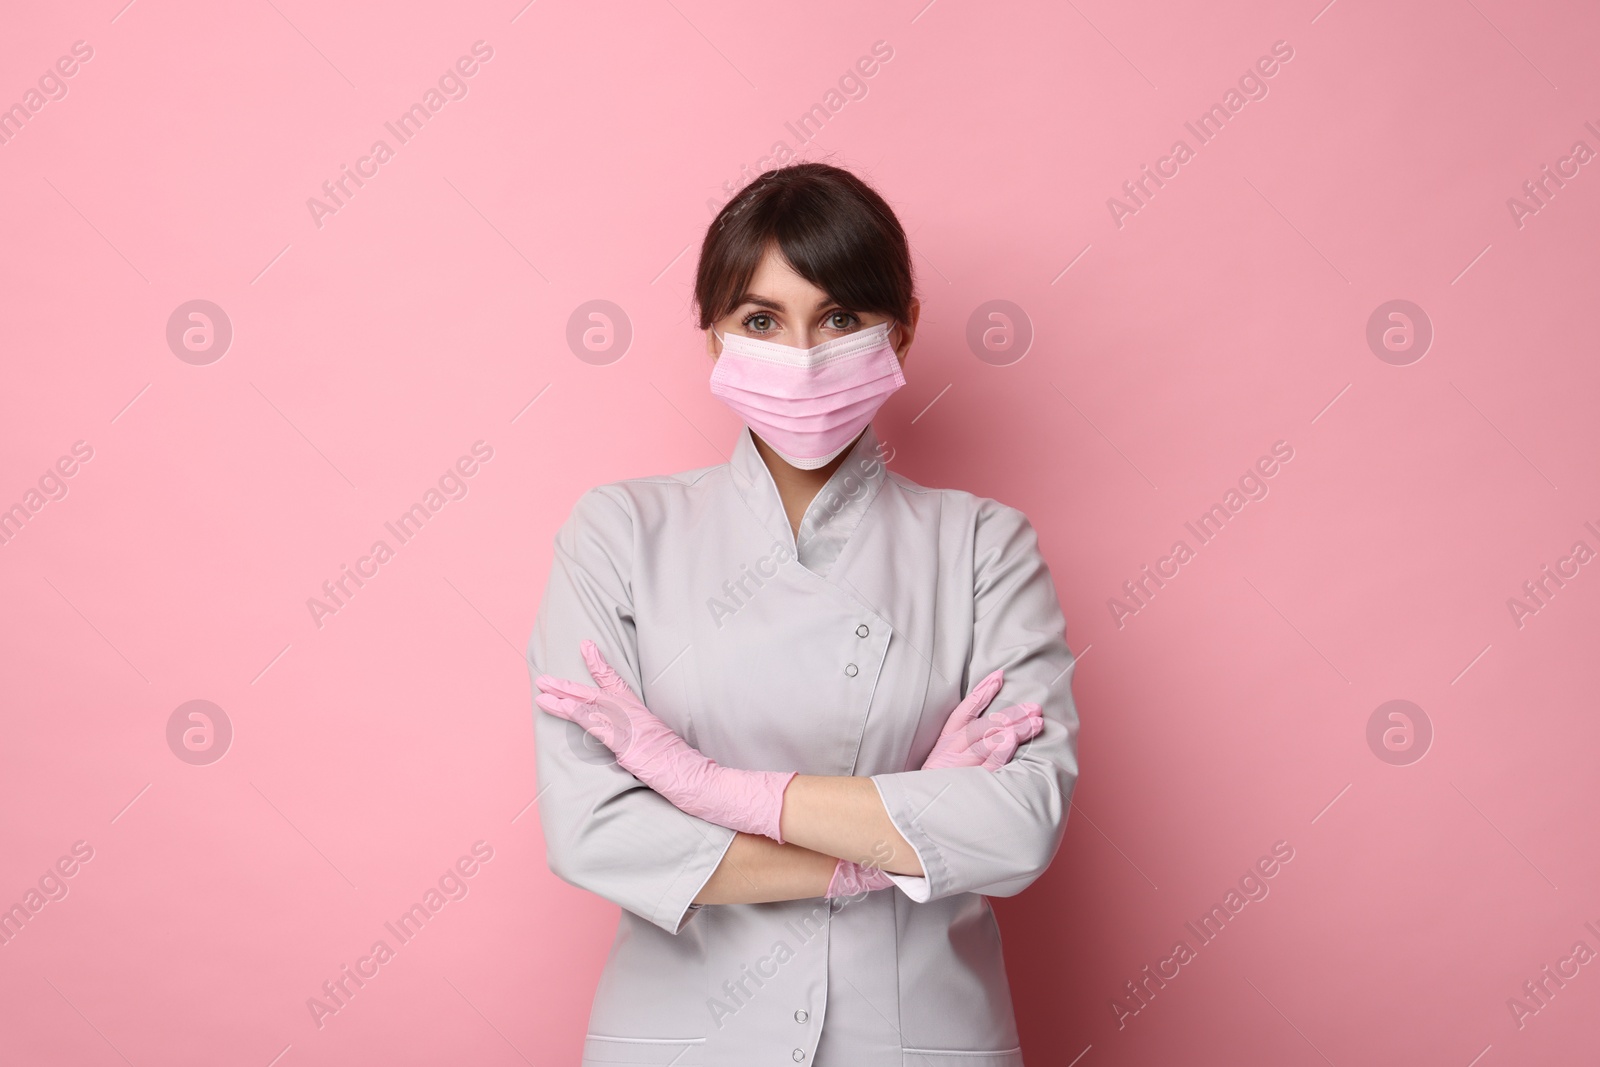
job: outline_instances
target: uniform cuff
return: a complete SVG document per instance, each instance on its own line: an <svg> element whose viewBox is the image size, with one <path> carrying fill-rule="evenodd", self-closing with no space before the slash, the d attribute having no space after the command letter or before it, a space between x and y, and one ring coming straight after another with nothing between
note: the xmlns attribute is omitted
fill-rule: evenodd
<svg viewBox="0 0 1600 1067"><path fill-rule="evenodd" d="M931 899L931 887L927 876L911 876L884 872L912 901L920 903L925 902Z"/></svg>
<svg viewBox="0 0 1600 1067"><path fill-rule="evenodd" d="M653 921L672 934L680 933L703 906L692 903L720 865L737 832L708 822L703 824L708 829L707 846L695 852L686 863L662 900L661 914Z"/></svg>
<svg viewBox="0 0 1600 1067"><path fill-rule="evenodd" d="M908 801L895 786L898 775L871 776L890 820L900 834L910 845L924 874L916 876L883 872L914 902L926 902L932 899L932 887L930 860L936 858L936 851L932 842L916 823L914 813L909 811Z"/></svg>

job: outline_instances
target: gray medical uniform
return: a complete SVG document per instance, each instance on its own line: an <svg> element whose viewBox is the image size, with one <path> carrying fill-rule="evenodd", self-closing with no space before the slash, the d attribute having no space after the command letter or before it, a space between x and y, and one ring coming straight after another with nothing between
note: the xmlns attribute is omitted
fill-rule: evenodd
<svg viewBox="0 0 1600 1067"><path fill-rule="evenodd" d="M604 485L584 493L557 534L550 577L527 651L530 670L591 684L578 644L589 637L654 714L699 750L729 768L872 777L896 827L915 849L925 875L894 877L896 887L851 898L690 907L733 839L732 831L684 813L625 771L578 726L535 709L540 819L552 872L623 909L592 1007L582 1064L862 1067L1021 1067L1022 1059L991 896L1014 896L1044 872L1059 847L1077 774L1078 717L1070 689L1072 665L1057 595L1030 522L1016 509L963 491L925 488L886 470L870 425L791 533L778 491L746 427L728 464ZM974 683L997 667L1006 677L992 710L1031 700L1044 708L1044 730L996 773L978 767L920 770L950 712Z"/></svg>

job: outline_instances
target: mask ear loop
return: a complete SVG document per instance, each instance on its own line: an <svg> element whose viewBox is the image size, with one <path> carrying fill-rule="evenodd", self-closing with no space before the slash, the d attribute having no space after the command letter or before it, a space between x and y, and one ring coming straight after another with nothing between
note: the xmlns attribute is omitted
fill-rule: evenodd
<svg viewBox="0 0 1600 1067"><path fill-rule="evenodd" d="M889 345L891 350L898 359L898 354L895 350L895 342L890 338L895 330L900 328L901 324L896 320L887 320L890 328L885 332L884 339L885 344Z"/></svg>

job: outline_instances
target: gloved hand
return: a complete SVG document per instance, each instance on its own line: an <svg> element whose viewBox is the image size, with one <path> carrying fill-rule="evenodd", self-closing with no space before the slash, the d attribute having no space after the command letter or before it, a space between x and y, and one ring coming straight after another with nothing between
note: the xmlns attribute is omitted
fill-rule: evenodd
<svg viewBox="0 0 1600 1067"><path fill-rule="evenodd" d="M839 858L824 897L829 898L854 896L864 892L890 888L895 884L881 868L862 865Z"/></svg>
<svg viewBox="0 0 1600 1067"><path fill-rule="evenodd" d="M993 713L980 716L1003 684L1003 670L997 669L980 681L949 717L922 769L981 766L992 772L1007 764L1013 757L1019 744L1035 737L1042 729L1042 707L1031 702L1014 705Z"/></svg>
<svg viewBox="0 0 1600 1067"><path fill-rule="evenodd" d="M981 766L992 772L1011 761L1019 744L1036 736L1042 729L1042 707L1035 703L1022 703L979 718L1003 684L1003 670L997 669L980 681L950 715L922 769ZM840 859L825 895L830 898L889 888L894 884L883 870Z"/></svg>
<svg viewBox="0 0 1600 1067"><path fill-rule="evenodd" d="M685 812L730 829L767 836L781 843L780 818L784 790L796 772L767 772L724 768L688 744L648 709L603 658L592 640L581 642L582 656L599 688L587 686L542 674L534 680L541 692L534 701L544 711L577 724L614 752L620 766Z"/></svg>

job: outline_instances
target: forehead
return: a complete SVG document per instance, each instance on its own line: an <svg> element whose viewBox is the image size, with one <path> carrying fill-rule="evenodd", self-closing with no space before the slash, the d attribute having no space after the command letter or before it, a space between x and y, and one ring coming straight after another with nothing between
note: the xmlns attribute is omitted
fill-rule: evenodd
<svg viewBox="0 0 1600 1067"><path fill-rule="evenodd" d="M777 310L804 311L814 310L832 302L827 293L799 275L775 247L769 247L753 274L741 298L742 303L752 303Z"/></svg>

